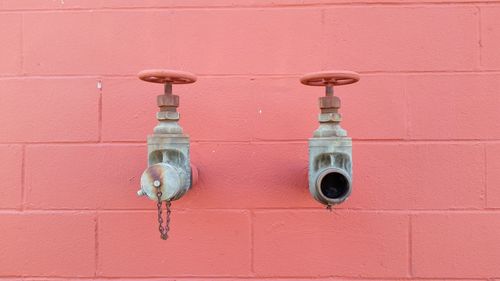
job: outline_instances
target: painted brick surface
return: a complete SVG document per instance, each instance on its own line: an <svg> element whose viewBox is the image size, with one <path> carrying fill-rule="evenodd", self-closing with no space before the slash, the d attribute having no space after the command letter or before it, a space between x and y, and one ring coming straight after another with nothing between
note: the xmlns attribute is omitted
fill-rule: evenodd
<svg viewBox="0 0 500 281"><path fill-rule="evenodd" d="M98 233L99 253L98 274L105 276L145 276L150 277L170 275L175 276L194 276L198 275L213 276L248 276L250 272L251 243L250 228L250 215L248 211L179 211L174 209L172 217L172 229L170 233L171 240L177 239L177 243L166 243L159 238L155 212L141 212L101 213L99 220ZM157 252L157 256L153 257L150 252Z"/></svg>
<svg viewBox="0 0 500 281"><path fill-rule="evenodd" d="M9 15L3 15L0 19L0 32L2 35L2 52L0 52L0 61L3 61L0 65L0 75L11 74L20 74L22 65L22 53L21 49L22 43L21 28L22 20L22 16L17 14L11 14Z"/></svg>
<svg viewBox="0 0 500 281"><path fill-rule="evenodd" d="M417 144L371 144L363 143L354 145L353 151L355 179L354 194L346 205L357 208L384 209L461 209L465 208L480 209L485 206L484 150L482 145L476 144L443 144L439 143Z"/></svg>
<svg viewBox="0 0 500 281"><path fill-rule="evenodd" d="M487 277L500 275L497 261L500 255L500 246L498 242L499 233L498 224L500 220L500 214L487 212L479 213L468 213L464 212L453 214L423 214L415 215L412 219L413 240L412 249L412 259L415 276L424 277L453 277L457 278L472 277Z"/></svg>
<svg viewBox="0 0 500 281"><path fill-rule="evenodd" d="M256 279L254 278L149 278L145 279L137 278L118 278L112 280L123 281L135 281L139 280L160 281L178 281L176 280L185 281L209 281L213 280L218 281L251 281ZM297 278L262 278L257 280L268 281L275 281L273 280L282 281L307 281L311 279ZM316 278L313 280L324 281L354 281L360 279L344 278ZM444 281L448 280L452 281L457 279L425 279L431 281ZM98 278L96 279L86 279L89 280L95 281L99 281L110 280L103 278ZM482 279L459 279L466 281L479 281ZM378 281L384 279L362 279L369 281ZM36 281L40 279L23 279L23 281ZM403 280L413 281L420 280L422 279L405 279ZM78 279L64 279L70 281L80 280ZM5 279L5 280L22 280L20 279ZM48 281L52 281L50 278ZM4 281L4 279L1 279L0 280ZM55 281L58 279L53 279Z"/></svg>
<svg viewBox="0 0 500 281"><path fill-rule="evenodd" d="M487 144L486 147L486 182L487 186L486 190L487 200L487 206L494 208L500 208L500 173L497 172L500 171L500 144Z"/></svg>
<svg viewBox="0 0 500 281"><path fill-rule="evenodd" d="M15 276L20 274L30 276L63 276L90 277L95 275L95 216L91 214L85 214L76 212L64 213L9 212L0 214L0 224L4 227L0 241L0 257L2 261L0 268L0 275L5 276Z"/></svg>
<svg viewBox="0 0 500 281"><path fill-rule="evenodd" d="M84 78L76 79L53 79L49 78L43 79L14 79L0 79L0 85L2 92L0 103L0 142L54 142L97 141L99 134L99 93L96 87L97 79Z"/></svg>
<svg viewBox="0 0 500 281"><path fill-rule="evenodd" d="M500 124L492 121L498 118L498 108L500 104L500 98L498 91L500 84L500 74L456 74L454 75L430 75L414 76L408 79L407 85L409 126L410 138L422 139L498 139L500 135Z"/></svg>
<svg viewBox="0 0 500 281"><path fill-rule="evenodd" d="M0 209L19 208L22 202L22 164L23 154L22 147L18 145L0 145L0 159L2 159L0 166L0 177L3 181L0 181Z"/></svg>
<svg viewBox="0 0 500 281"><path fill-rule="evenodd" d="M307 143L289 144L271 144L254 145L242 144L199 144L193 148L192 161L199 167L199 188L193 189L182 201L176 202L180 207L201 208L233 208L237 209L266 208L317 207L314 200L308 195L307 184ZM217 171L224 171L219 175Z"/></svg>
<svg viewBox="0 0 500 281"><path fill-rule="evenodd" d="M481 18L481 56L481 66L486 69L498 70L500 66L500 58L498 55L498 49L500 49L500 7L496 6L489 7L485 6L480 8Z"/></svg>
<svg viewBox="0 0 500 281"><path fill-rule="evenodd" d="M143 0L0 0L0 195L0 281L74 281L78 280L167 281L283 281L426 280L499 281L500 238L500 122L500 57L499 0ZM141 82L135 75L142 69L167 68L193 72L199 77L195 84L174 86L174 92L180 96L181 125L191 139L191 160L199 169L199 182L180 200L173 202L171 237L166 242L159 239L155 202L136 196L141 174L146 166L146 138L156 124L156 95L163 93L160 85ZM329 69L345 69L361 72L361 82L334 89L342 101L342 124L354 141L353 195L330 213L312 199L307 188L308 140L318 125L318 98L325 93L321 87L306 87L298 81L303 73Z"/></svg>
<svg viewBox="0 0 500 281"><path fill-rule="evenodd" d="M73 145L51 146L39 145L27 148L26 155L26 206L30 209L81 209L138 208L147 206L145 200L137 200L135 193L139 188L140 176L147 161L147 154L145 146L132 145L106 146Z"/></svg>
<svg viewBox="0 0 500 281"><path fill-rule="evenodd" d="M65 9L72 9L93 8L97 8L102 6L101 4L102 0L66 0L62 1L42 0L25 0L21 1L11 0L3 0L0 5L3 10L11 11L20 10L42 10Z"/></svg>
<svg viewBox="0 0 500 281"><path fill-rule="evenodd" d="M24 20L24 43L25 53L24 62L25 72L31 74L136 74L138 69L142 69L146 67L161 67L170 62L170 54L169 47L172 40L168 35L170 33L171 19L168 12L131 12L125 11L113 12L73 11L61 13L34 13L26 14ZM50 48L45 47L48 40L52 43Z"/></svg>
<svg viewBox="0 0 500 281"><path fill-rule="evenodd" d="M294 211L256 212L254 216L254 266L256 274L260 276L325 276L334 275L338 276L381 277L407 277L408 242L406 234L408 230L408 215L392 214L354 213L347 212L331 213L320 210L314 211Z"/></svg>
<svg viewBox="0 0 500 281"><path fill-rule="evenodd" d="M189 69L197 73L213 73L232 74L238 73L253 74L268 74L301 73L318 67L321 62L321 11L317 9L268 9L244 10L215 10L208 13L203 10L192 10L174 11L172 17L175 27L172 32L172 36L176 42L184 42L180 44L173 43L172 66L176 68ZM188 52L185 46L190 46Z"/></svg>
<svg viewBox="0 0 500 281"><path fill-rule="evenodd" d="M478 63L477 39L478 35L477 25L478 13L477 8L471 7L440 7L369 7L335 8L325 10L325 45L328 46L324 61L324 67L351 68L355 66L360 70L370 71L377 70L390 71L427 70L468 70L477 69Z"/></svg>

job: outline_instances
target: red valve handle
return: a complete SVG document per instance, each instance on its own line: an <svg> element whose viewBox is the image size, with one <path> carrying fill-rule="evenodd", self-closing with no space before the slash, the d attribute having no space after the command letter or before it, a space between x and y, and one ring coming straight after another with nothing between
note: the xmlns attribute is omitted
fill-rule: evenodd
<svg viewBox="0 0 500 281"><path fill-rule="evenodd" d="M138 76L141 80L154 83L171 84L185 84L194 83L197 79L195 75L191 73L182 71L169 70L165 69L153 69L151 70L145 70L138 73Z"/></svg>
<svg viewBox="0 0 500 281"><path fill-rule="evenodd" d="M323 71L319 72L309 73L301 77L300 81L303 84L311 86L337 86L351 84L357 82L360 78L358 73L351 71Z"/></svg>

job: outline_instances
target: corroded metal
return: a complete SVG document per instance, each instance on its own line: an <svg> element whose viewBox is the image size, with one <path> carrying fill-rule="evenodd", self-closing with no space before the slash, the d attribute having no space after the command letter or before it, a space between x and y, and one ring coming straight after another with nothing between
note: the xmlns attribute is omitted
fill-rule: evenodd
<svg viewBox="0 0 500 281"><path fill-rule="evenodd" d="M150 70L145 70L138 73L138 77L142 80L148 82L158 83L165 84L185 84L194 83L197 79L195 75L191 73L182 71L162 69L152 69Z"/></svg>
<svg viewBox="0 0 500 281"><path fill-rule="evenodd" d="M338 111L341 105L340 99L334 95L333 86L345 85L357 82L360 79L357 73L349 71L326 71L307 74L301 78L301 83L311 86L324 86L326 95L319 98L319 106L321 111L318 118L319 126L313 133L313 137L309 139L309 169L308 173L309 183L309 190L314 199L323 204L330 206L344 202L350 196L352 189L352 140L347 135L347 131L340 127L341 115Z"/></svg>
<svg viewBox="0 0 500 281"><path fill-rule="evenodd" d="M165 201L170 200L174 198L180 197L181 188L184 184L183 180L185 177L179 175L184 173L182 170L175 166L164 163L158 163L153 165L152 165L145 170L141 177L141 184L143 192L152 200L157 200L157 188L161 186L162 194L161 200Z"/></svg>
<svg viewBox="0 0 500 281"><path fill-rule="evenodd" d="M164 94L157 97L157 103L160 109L156 116L159 123L153 130L153 134L148 136L147 140L148 146L148 167L141 176L141 189L136 193L140 196L146 195L152 200L157 200L158 188L160 189L162 201L170 201L179 199L189 190L193 183L193 175L196 176L197 172L193 173L190 161L190 146L189 137L183 133L182 129L178 122L180 116L177 110L179 103L179 97L172 94L172 84L184 84L196 82L196 78L192 73L168 70L147 70L139 73L139 78L144 81L165 84Z"/></svg>
<svg viewBox="0 0 500 281"><path fill-rule="evenodd" d="M357 82L360 78L358 73L351 71L323 71L319 72L309 73L301 77L300 82L306 85L313 86L326 86L328 91L328 87L335 86L345 85L350 84Z"/></svg>

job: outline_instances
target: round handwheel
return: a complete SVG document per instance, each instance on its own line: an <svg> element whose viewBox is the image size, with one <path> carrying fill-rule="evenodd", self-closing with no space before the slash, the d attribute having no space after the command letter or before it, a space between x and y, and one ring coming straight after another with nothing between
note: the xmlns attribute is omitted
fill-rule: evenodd
<svg viewBox="0 0 500 281"><path fill-rule="evenodd" d="M300 81L303 84L311 86L337 86L351 84L357 82L360 78L358 73L350 71L322 71L320 72L316 72L307 74L301 77Z"/></svg>
<svg viewBox="0 0 500 281"><path fill-rule="evenodd" d="M149 82L165 84L167 83L172 84L185 84L194 83L197 79L195 75L191 73L182 71L169 70L163 69L154 69L150 70L145 70L138 73L139 79Z"/></svg>

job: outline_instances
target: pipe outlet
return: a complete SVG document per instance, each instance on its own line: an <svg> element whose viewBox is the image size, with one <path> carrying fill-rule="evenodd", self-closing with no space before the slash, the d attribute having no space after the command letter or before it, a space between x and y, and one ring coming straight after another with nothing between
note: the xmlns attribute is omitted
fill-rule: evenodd
<svg viewBox="0 0 500 281"><path fill-rule="evenodd" d="M313 132L313 137L309 139L309 169L308 173L309 181L309 190L314 199L321 203L329 207L344 202L350 195L352 191L352 140L347 135L347 131L343 129L340 125L342 117L339 111L341 104L339 97L334 96L333 86L345 85L355 83L360 79L357 73L349 71L323 71L304 75L301 79L301 83L311 86L325 86L325 96L319 99L320 114L318 119L319 123L319 127Z"/></svg>
<svg viewBox="0 0 500 281"><path fill-rule="evenodd" d="M161 190L161 201L170 201L180 197L186 192L185 185L187 174L177 167L164 163L158 163L147 168L143 173L141 177L141 190L143 195L147 195L152 200L158 200L157 193Z"/></svg>
<svg viewBox="0 0 500 281"><path fill-rule="evenodd" d="M326 168L317 175L316 179L315 188L315 192L317 195L319 203L320 202L327 205L334 205L339 204L346 200L351 193L352 187L351 181L351 177L345 170L336 168Z"/></svg>
<svg viewBox="0 0 500 281"><path fill-rule="evenodd" d="M157 103L159 110L156 115L158 122L151 135L147 137L148 153L148 166L143 173L141 177L141 189L136 193L140 196L146 196L155 201L172 201L181 198L190 188L197 177L198 171L190 164L190 141L188 136L184 134L182 129L178 122L180 117L177 109L179 106L179 96L172 94L172 84L187 84L196 82L196 75L187 72L168 70L156 70L144 70L138 74L140 79L148 82L164 84L164 94L157 96ZM157 197L161 191L161 198Z"/></svg>

